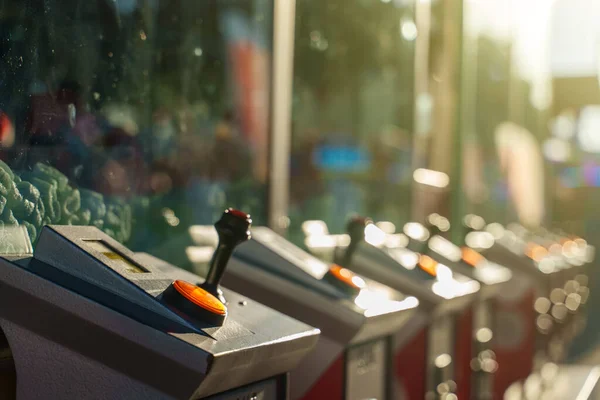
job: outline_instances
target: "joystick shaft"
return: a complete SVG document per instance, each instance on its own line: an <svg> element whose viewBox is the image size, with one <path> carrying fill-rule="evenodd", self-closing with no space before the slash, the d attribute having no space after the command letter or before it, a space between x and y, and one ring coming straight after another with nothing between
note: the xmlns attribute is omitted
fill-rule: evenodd
<svg viewBox="0 0 600 400"><path fill-rule="evenodd" d="M347 225L347 232L350 238L350 242L348 246L342 256L339 264L347 268L349 268L351 264L354 254L358 248L360 242L364 241L365 237L365 227L372 222L369 218L361 217L353 217Z"/></svg>
<svg viewBox="0 0 600 400"><path fill-rule="evenodd" d="M240 211L229 208L223 214L219 221L214 224L219 238L219 242L210 263L210 268L205 282L200 286L210 293L218 297L221 301L226 302L219 287L221 281L228 263L237 245L251 238L250 229L252 221L249 215Z"/></svg>

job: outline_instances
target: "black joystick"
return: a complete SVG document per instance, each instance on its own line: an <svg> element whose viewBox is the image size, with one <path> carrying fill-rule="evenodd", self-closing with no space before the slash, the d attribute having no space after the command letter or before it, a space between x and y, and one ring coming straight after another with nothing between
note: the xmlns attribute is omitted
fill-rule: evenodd
<svg viewBox="0 0 600 400"><path fill-rule="evenodd" d="M206 280L203 284L197 285L181 280L174 281L161 295L161 300L171 307L196 320L219 326L224 324L228 312L225 299L219 285L231 256L236 246L250 238L250 232L251 220L249 215L233 209L227 209L215 225L219 238L219 243L211 261L210 269Z"/></svg>
<svg viewBox="0 0 600 400"><path fill-rule="evenodd" d="M374 222L369 218L357 216L352 218L351 218L347 225L346 230L350 238L350 242L348 246L342 256L339 264L349 269L352 259L359 245L365 238L365 227Z"/></svg>
<svg viewBox="0 0 600 400"><path fill-rule="evenodd" d="M251 238L250 228L252 221L250 215L240 211L229 208L223 214L220 220L215 223L215 226L219 239L218 245L210 262L210 268L205 281L200 287L204 289L218 298L225 304L225 300L219 286L230 258L236 246Z"/></svg>

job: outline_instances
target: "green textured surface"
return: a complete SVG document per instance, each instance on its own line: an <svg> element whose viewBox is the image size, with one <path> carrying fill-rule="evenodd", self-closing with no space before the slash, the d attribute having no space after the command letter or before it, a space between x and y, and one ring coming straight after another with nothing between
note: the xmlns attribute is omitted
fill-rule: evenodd
<svg viewBox="0 0 600 400"><path fill-rule="evenodd" d="M69 179L59 171L47 165L37 163L31 171L16 172L11 170L6 164L0 161L0 226L21 225L26 228L33 243L44 224L81 225L94 225L120 242L126 243L131 237L133 229L133 215L146 211L151 201L143 197L134 199L130 204L123 199L104 196L91 190L75 188L69 185Z"/></svg>

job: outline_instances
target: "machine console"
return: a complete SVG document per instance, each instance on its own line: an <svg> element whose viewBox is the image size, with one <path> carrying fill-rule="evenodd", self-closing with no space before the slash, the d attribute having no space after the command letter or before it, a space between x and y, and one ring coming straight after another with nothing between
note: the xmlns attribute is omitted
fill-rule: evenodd
<svg viewBox="0 0 600 400"><path fill-rule="evenodd" d="M270 399L286 399L287 372L312 350L318 339L318 330L236 293L221 288L219 283L234 247L249 236L249 217L234 210L227 210L217 225L220 241L211 263L211 273L206 280L191 274L179 274L176 268L162 268L149 257L139 256L94 227L72 226L46 226L42 231L34 252L18 256L5 253L0 262L0 302L16 306L0 310L0 327L6 336L16 358L17 392L21 398L46 398L78 393L85 398L188 398L235 399L241 398ZM19 239L15 231L12 241Z"/></svg>

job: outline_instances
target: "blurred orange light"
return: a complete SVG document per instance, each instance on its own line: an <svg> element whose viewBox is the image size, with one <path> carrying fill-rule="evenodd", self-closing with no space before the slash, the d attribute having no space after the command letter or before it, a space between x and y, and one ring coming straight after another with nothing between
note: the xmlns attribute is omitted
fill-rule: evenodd
<svg viewBox="0 0 600 400"><path fill-rule="evenodd" d="M527 251L527 256L537 262L539 262L545 257L548 255L548 250L542 246L535 244L531 243L533 244L529 244Z"/></svg>
<svg viewBox="0 0 600 400"><path fill-rule="evenodd" d="M364 287L364 282L361 284L362 279L355 279L359 277L349 270L335 264L331 266L330 271L331 275L340 281L355 289L360 289Z"/></svg>
<svg viewBox="0 0 600 400"><path fill-rule="evenodd" d="M462 250L462 258L465 262L473 267L477 267L481 262L485 260L485 258L478 252L468 247L463 247Z"/></svg>
<svg viewBox="0 0 600 400"><path fill-rule="evenodd" d="M567 240L563 245L563 254L568 257L574 257L576 254L578 246L576 242L571 240Z"/></svg>
<svg viewBox="0 0 600 400"><path fill-rule="evenodd" d="M430 257L425 255L421 255L419 261L419 265L422 270L433 276L437 276L437 267L438 263Z"/></svg>

